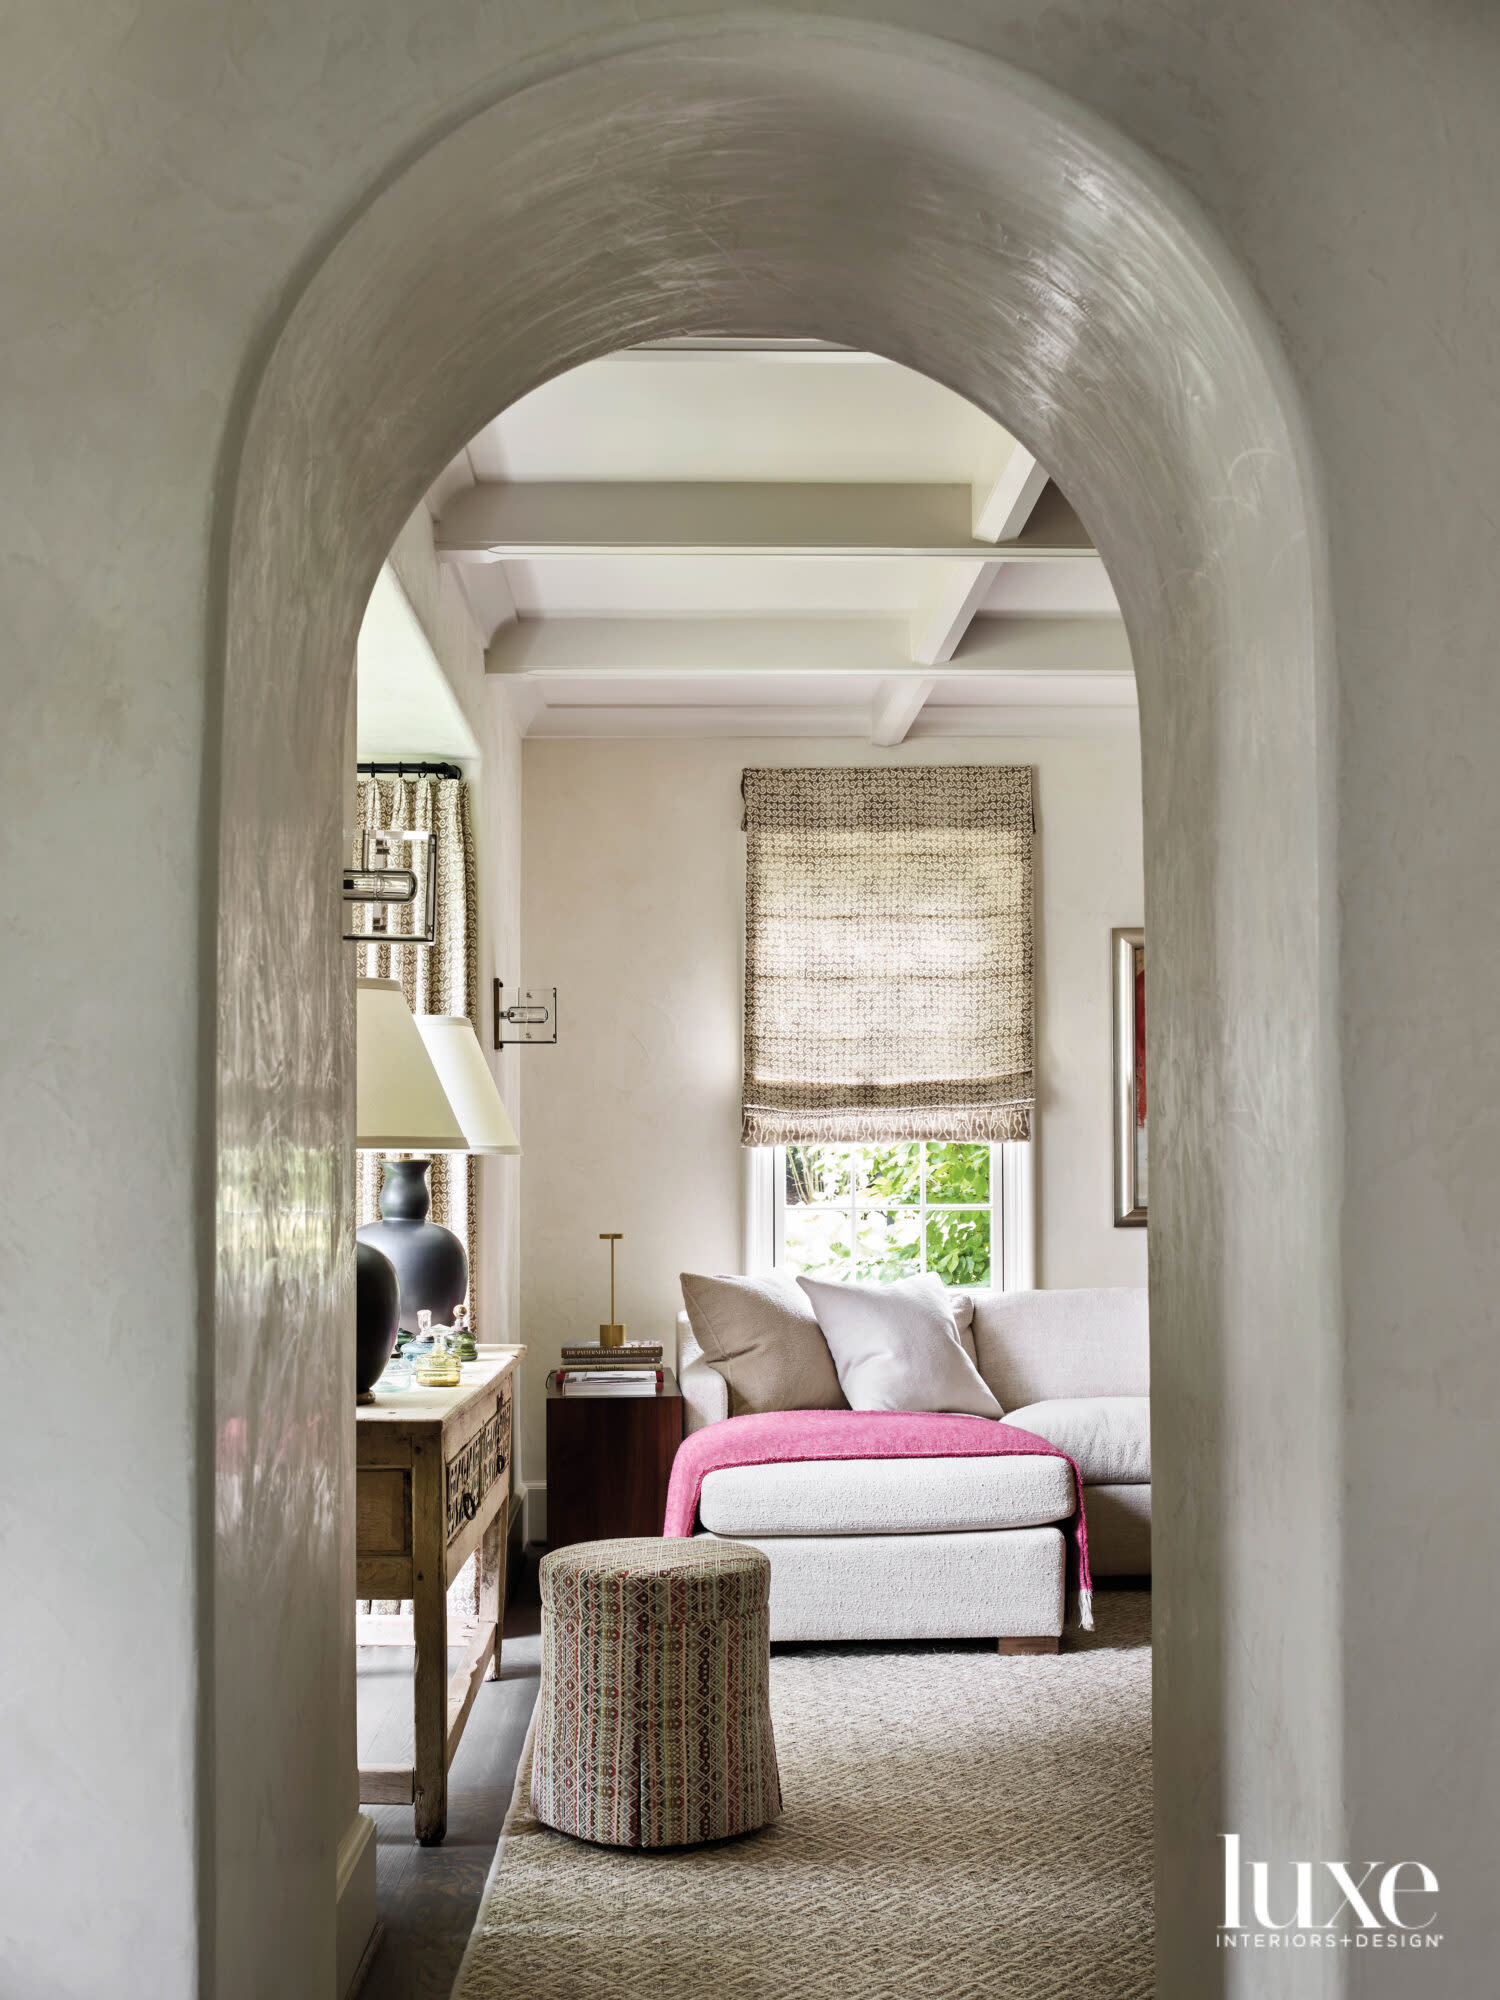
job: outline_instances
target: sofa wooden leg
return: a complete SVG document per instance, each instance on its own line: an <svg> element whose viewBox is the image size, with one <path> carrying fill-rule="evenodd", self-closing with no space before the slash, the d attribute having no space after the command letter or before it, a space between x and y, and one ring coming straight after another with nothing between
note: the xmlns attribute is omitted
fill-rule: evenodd
<svg viewBox="0 0 1500 2000"><path fill-rule="evenodd" d="M1057 1654L1059 1648L1058 1637L1032 1636L1000 1637L997 1641L997 1651L1001 1656Z"/></svg>

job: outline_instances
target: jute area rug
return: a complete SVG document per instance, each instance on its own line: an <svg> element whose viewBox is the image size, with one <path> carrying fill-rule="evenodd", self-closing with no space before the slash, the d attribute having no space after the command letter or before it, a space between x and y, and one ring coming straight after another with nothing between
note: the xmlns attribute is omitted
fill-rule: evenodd
<svg viewBox="0 0 1500 2000"><path fill-rule="evenodd" d="M1147 2000L1153 1985L1149 1593L1100 1591L1094 1635L1071 1634L1057 1658L1004 1658L977 1646L782 1647L772 1652L772 1707L786 1811L775 1827L715 1846L643 1853L596 1848L541 1827L529 1811L530 1739L473 1938L454 1992L458 2000L884 2000Z"/></svg>

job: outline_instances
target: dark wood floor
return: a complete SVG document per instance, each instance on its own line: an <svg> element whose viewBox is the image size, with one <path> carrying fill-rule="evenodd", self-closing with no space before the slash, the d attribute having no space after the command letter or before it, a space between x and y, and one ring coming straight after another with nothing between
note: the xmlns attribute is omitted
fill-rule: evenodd
<svg viewBox="0 0 1500 2000"><path fill-rule="evenodd" d="M535 1563L526 1562L507 1613L500 1680L482 1684L449 1776L448 1836L440 1847L422 1849L413 1838L411 1808L364 1806L376 1825L378 1914L386 1932L361 1990L360 2000L447 2000L471 1931L514 1784L517 1762L536 1699L540 1661L540 1607L535 1593ZM401 1647L364 1647L357 1650L359 1755L361 1763L409 1763L412 1754L411 1651Z"/></svg>

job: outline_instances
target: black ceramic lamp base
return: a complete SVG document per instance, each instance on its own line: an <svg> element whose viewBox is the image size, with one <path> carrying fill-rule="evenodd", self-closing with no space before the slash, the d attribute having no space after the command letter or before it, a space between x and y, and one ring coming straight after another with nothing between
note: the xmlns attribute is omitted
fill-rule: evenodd
<svg viewBox="0 0 1500 2000"><path fill-rule="evenodd" d="M394 1265L378 1249L363 1241L356 1241L357 1288L356 1375L357 1403L373 1402L373 1388L389 1362L398 1336L401 1306L399 1283Z"/></svg>
<svg viewBox="0 0 1500 2000"><path fill-rule="evenodd" d="M379 1205L381 1220L357 1231L358 1241L380 1252L394 1266L400 1289L399 1330L413 1336L418 1330L418 1312L430 1310L435 1325L451 1325L454 1311L468 1293L468 1267L464 1245L454 1233L430 1221L429 1159L383 1160L383 1179Z"/></svg>

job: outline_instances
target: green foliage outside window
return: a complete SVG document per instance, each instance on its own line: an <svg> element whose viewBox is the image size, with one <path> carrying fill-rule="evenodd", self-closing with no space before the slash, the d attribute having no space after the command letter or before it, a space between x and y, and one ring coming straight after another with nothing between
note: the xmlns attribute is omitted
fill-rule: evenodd
<svg viewBox="0 0 1500 2000"><path fill-rule="evenodd" d="M794 1272L886 1282L930 1269L952 1288L987 1285L991 1279L992 1193L990 1146L913 1142L869 1147L791 1145L785 1148L785 1216L784 1263Z"/></svg>

